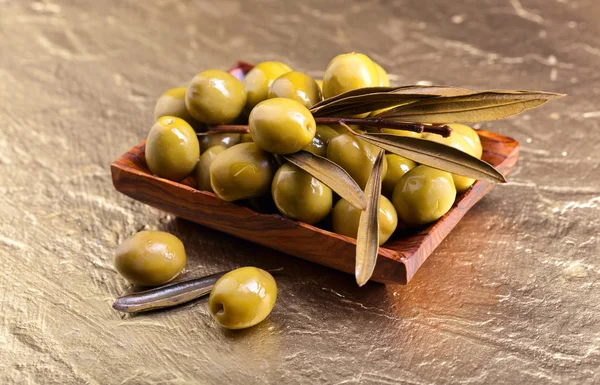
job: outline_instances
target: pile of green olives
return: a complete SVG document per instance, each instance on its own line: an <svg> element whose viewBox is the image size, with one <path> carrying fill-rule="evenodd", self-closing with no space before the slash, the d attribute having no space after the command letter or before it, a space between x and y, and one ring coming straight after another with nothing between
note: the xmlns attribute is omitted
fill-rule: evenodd
<svg viewBox="0 0 600 385"><path fill-rule="evenodd" d="M158 100L154 110L155 123L148 136L145 153L148 168L156 176L178 182L185 180L196 185L197 189L212 193L225 201L239 201L252 207L269 206L288 218L331 229L337 233L355 238L361 212L339 196L320 180L285 160L284 156L305 150L319 157L327 158L341 167L364 189L379 151L378 147L362 140L339 125L319 125L309 110L322 100L362 87L386 87L390 85L388 74L383 67L364 54L352 52L339 55L331 60L321 79L316 79L277 61L265 61L252 68L241 81L223 70L206 70L195 75L187 86L166 91ZM447 213L453 205L457 194L470 188L475 180L422 165L398 155L389 153L384 156L379 214L381 244L401 230L432 223ZM453 133L447 138L434 134L423 134L384 128L385 133L434 141L456 148L478 158L482 157L482 146L476 131L471 127L460 124L450 124ZM230 131L211 133L211 127L217 125L242 125L249 128L245 133ZM360 117L373 116L383 110L360 114ZM353 129L368 131L373 128L356 126Z"/></svg>

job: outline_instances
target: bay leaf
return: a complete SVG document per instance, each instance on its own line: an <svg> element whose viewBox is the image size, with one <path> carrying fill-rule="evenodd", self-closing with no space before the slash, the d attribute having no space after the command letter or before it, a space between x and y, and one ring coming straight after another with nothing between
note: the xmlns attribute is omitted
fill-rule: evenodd
<svg viewBox="0 0 600 385"><path fill-rule="evenodd" d="M365 210L367 204L367 200L364 193L351 176L339 166L329 160L306 151L301 151L287 155L282 155L283 158L310 174L326 185L351 204L360 210Z"/></svg>
<svg viewBox="0 0 600 385"><path fill-rule="evenodd" d="M367 205L366 210L361 213L357 234L356 249L355 276L358 285L362 286L368 282L372 275L376 264L379 248L379 223L378 218L382 176L384 151L380 150L373 166L372 170L365 187L365 193L367 200Z"/></svg>

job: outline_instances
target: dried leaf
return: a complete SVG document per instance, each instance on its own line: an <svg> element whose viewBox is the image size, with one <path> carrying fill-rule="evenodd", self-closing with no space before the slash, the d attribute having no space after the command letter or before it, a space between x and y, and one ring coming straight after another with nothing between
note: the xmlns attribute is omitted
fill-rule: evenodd
<svg viewBox="0 0 600 385"><path fill-rule="evenodd" d="M367 283L373 273L377 259L379 247L379 225L378 218L382 176L384 151L380 150L374 164L365 188L365 194L367 198L367 205L366 210L361 213L357 235L356 248L355 276L358 285L362 286Z"/></svg>
<svg viewBox="0 0 600 385"><path fill-rule="evenodd" d="M490 164L455 148L439 143L417 138L407 137L384 133L383 134L371 133L362 134L355 132L361 139L373 144L385 150L412 160L418 163L446 171L455 174L479 180L485 180L496 183L506 183L505 177Z"/></svg>
<svg viewBox="0 0 600 385"><path fill-rule="evenodd" d="M336 164L325 158L318 156L306 151L301 151L296 153L287 155L282 155L286 160L307 172L322 182L355 207L364 211L367 205L367 201L364 193L358 185L346 171Z"/></svg>
<svg viewBox="0 0 600 385"><path fill-rule="evenodd" d="M464 123L490 121L505 118L539 106L550 100L564 96L560 94L532 91L491 90L456 96L443 96L417 101L413 103L396 107L382 113L378 117L385 119L389 119L405 121L414 121L422 123L452 123L459 122Z"/></svg>

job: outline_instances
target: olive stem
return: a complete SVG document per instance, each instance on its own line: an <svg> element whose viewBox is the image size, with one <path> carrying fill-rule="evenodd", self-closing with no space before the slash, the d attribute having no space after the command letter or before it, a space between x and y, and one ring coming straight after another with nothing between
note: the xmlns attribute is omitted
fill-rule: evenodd
<svg viewBox="0 0 600 385"><path fill-rule="evenodd" d="M385 128L396 129L415 132L418 133L426 132L440 135L444 137L449 137L452 130L448 125L438 126L428 126L418 123L397 122L376 117L372 118L356 118L334 117L317 117L315 120L317 124L338 124L342 123L373 127L380 129Z"/></svg>
<svg viewBox="0 0 600 385"><path fill-rule="evenodd" d="M428 126L418 123L410 123L393 121L380 118L357 118L335 117L317 117L314 121L318 124L348 124L372 127L379 129L386 128L410 131L418 133L426 132L440 135L443 137L449 137L452 130L448 125L436 125ZM200 135L207 135L223 133L229 133L250 134L249 125L211 125L207 127L207 132L197 134Z"/></svg>

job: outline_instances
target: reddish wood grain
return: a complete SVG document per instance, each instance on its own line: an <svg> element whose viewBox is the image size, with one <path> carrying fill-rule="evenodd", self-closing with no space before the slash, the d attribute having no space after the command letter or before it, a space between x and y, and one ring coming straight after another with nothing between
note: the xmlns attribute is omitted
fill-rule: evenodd
<svg viewBox="0 0 600 385"><path fill-rule="evenodd" d="M283 252L348 273L354 274L355 240L350 238L275 214L260 214L246 207L219 199L213 193L195 190L193 178L189 178L179 183L153 176L146 166L144 154L144 142L142 142L111 164L113 184L117 190L137 200L180 217ZM478 181L469 190L458 197L453 207L443 218L419 231L402 236L398 235L380 248L379 257L372 279L379 282L405 284L413 277L417 270L471 207L491 189L490 183ZM520 146L516 140L490 132L479 131L484 151L482 157L505 175L515 166Z"/></svg>

